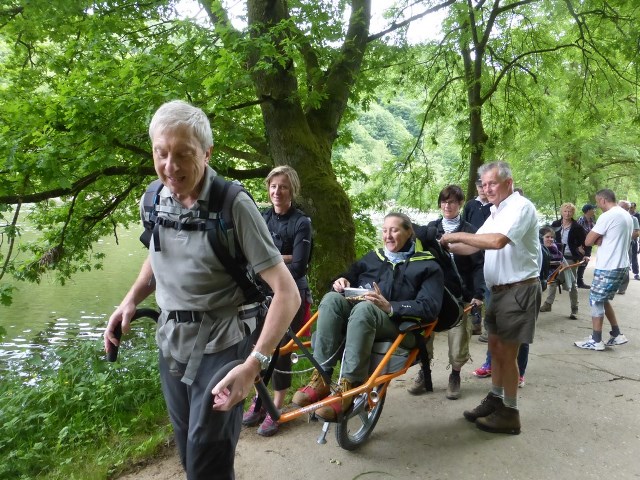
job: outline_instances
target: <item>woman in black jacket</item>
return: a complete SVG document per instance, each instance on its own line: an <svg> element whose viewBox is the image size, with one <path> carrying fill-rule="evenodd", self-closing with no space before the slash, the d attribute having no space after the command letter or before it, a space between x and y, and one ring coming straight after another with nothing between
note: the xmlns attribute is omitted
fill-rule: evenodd
<svg viewBox="0 0 640 480"><path fill-rule="evenodd" d="M563 253L566 260L570 263L576 263L583 259L585 252L585 247L584 243L586 238L586 234L583 227L573 218L575 214L576 208L572 203L565 203L560 206L561 219L554 221L551 225L555 232L557 244L562 244L564 248Z"/></svg>
<svg viewBox="0 0 640 480"><path fill-rule="evenodd" d="M584 229L578 222L573 219L576 209L572 203L565 203L560 206L561 219L553 222L551 226L555 232L555 243L560 246L564 258L568 264L574 264L582 260L585 254L585 248L584 243L586 236ZM569 293L571 308L570 319L577 319L578 307L578 287L576 277L575 268L565 271L563 276L565 288ZM552 310L552 304L554 303L556 292L555 283L548 291L547 297L540 309L540 312L548 312Z"/></svg>
<svg viewBox="0 0 640 480"><path fill-rule="evenodd" d="M292 167L284 165L274 168L267 177L265 182L272 207L262 213L276 246L282 255L284 262L295 281L301 296L301 305L291 324L292 329L297 332L304 324L306 311L312 300L306 274L310 260L312 235L310 218L294 206L294 201L300 190L300 182L297 173ZM289 354L277 358L273 375L274 403L278 409L283 407L287 391L291 385L291 375L287 373L291 370L292 363ZM252 404L243 417L242 425L249 426L260 424L257 433L263 436L271 436L277 433L279 426L267 413L264 407L256 409L256 397L254 397ZM263 284L267 294L271 294L267 285ZM289 338L285 337L280 345L287 343Z"/></svg>
<svg viewBox="0 0 640 480"><path fill-rule="evenodd" d="M469 346L472 331L472 327L468 315L464 314L459 324L448 330L448 352L449 360L452 370L449 378L446 397L453 400L460 398L460 372L463 365L470 359ZM433 226L438 230L438 238L446 233L459 232L475 233L477 228L462 219L460 213L464 200L464 195L461 188L456 185L449 185L440 192L438 200L442 215L440 219L430 222L426 228ZM482 305L485 293L485 285L483 269L484 265L484 255L483 250L471 255L452 255L456 267L462 281L463 291L463 299L466 304ZM418 394L425 392L423 375L421 369L408 388L409 393ZM430 339L430 344L434 340Z"/></svg>
<svg viewBox="0 0 640 480"><path fill-rule="evenodd" d="M383 247L370 252L352 265L350 269L333 283L333 290L325 295L320 303L313 355L317 362L331 372L339 359L336 354L344 342L344 351L340 375L340 384L343 392L359 385L367 379L372 347L375 340L394 338L398 335L398 326L404 318L419 319L425 324L435 321L440 311L443 295L443 274L441 268L430 253L417 250L411 220L403 213L390 213L385 218L382 231ZM292 402L302 408L330 395L330 387L324 381L319 372L315 370L308 384L296 392ZM353 397L316 410L316 415L326 421L333 421L351 406ZM361 287L367 290L360 299L349 300L343 294L349 287ZM404 340L412 343L412 337Z"/></svg>

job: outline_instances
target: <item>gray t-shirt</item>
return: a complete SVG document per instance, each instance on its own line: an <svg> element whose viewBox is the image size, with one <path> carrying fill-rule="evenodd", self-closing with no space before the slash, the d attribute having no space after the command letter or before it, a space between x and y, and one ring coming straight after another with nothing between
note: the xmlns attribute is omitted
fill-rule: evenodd
<svg viewBox="0 0 640 480"><path fill-rule="evenodd" d="M213 252L205 231L183 230L160 227L160 238L161 250L156 253L152 239L149 249L149 253L156 284L156 301L162 312L157 328L156 341L163 350L169 349L172 357L179 362L186 363L190 357L201 323L177 323L173 320L167 320L167 312L179 310L204 312L214 321L204 353L215 353L234 345L245 337L245 324L251 328L255 327L255 319L239 320L237 308L246 302L242 291L225 269ZM241 248L254 272L258 273L273 266L283 260L274 244L263 218L250 197L241 192L233 202L232 211L236 235ZM160 192L159 205L173 207L175 213L160 213L173 221L190 222L198 221L183 215L196 207L186 208L173 198L169 189L165 187ZM215 171L207 166L203 188L197 201L206 208Z"/></svg>

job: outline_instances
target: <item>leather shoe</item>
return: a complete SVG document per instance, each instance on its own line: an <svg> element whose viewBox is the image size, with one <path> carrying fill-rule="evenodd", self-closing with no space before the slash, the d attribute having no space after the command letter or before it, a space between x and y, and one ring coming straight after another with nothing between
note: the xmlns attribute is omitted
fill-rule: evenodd
<svg viewBox="0 0 640 480"><path fill-rule="evenodd" d="M519 411L517 409L508 407L504 405L499 405L493 413L485 417L481 417L476 419L475 423L478 428L489 433L504 433L516 435L520 433L521 427L519 415Z"/></svg>

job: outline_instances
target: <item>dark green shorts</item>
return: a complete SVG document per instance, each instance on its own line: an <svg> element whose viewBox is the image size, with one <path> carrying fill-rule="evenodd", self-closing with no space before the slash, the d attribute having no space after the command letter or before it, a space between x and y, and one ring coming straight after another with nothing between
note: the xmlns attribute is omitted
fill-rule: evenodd
<svg viewBox="0 0 640 480"><path fill-rule="evenodd" d="M519 285L509 289L492 293L485 317L487 331L491 334L497 334L503 341L529 344L533 342L535 331L535 325L541 303L541 287L539 282L531 284Z"/></svg>

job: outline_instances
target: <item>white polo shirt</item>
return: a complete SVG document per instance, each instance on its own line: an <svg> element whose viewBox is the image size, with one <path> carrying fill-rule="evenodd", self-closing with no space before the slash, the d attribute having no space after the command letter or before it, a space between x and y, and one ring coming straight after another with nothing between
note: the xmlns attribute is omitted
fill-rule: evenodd
<svg viewBox="0 0 640 480"><path fill-rule="evenodd" d="M497 250L485 250L484 273L486 285L490 286L509 284L538 277L540 270L539 258L541 249L538 237L538 227L536 210L533 204L527 199L521 196L518 192L514 192L500 203L499 207L492 206L490 215L482 226L478 229L477 234L499 233L504 235L510 240L504 248Z"/></svg>

